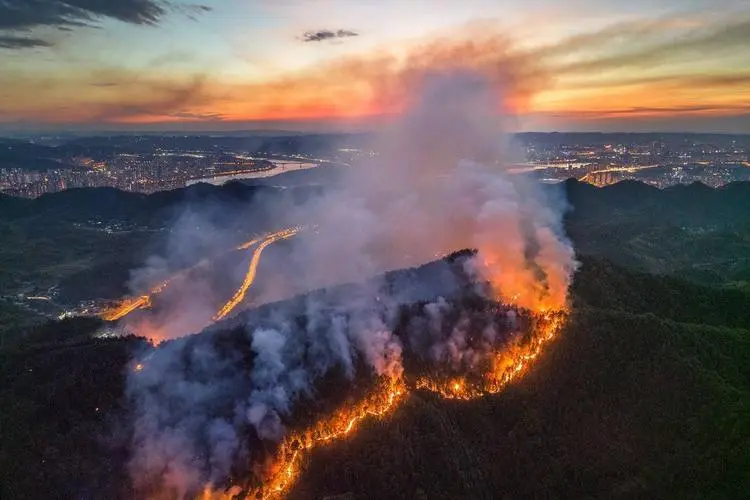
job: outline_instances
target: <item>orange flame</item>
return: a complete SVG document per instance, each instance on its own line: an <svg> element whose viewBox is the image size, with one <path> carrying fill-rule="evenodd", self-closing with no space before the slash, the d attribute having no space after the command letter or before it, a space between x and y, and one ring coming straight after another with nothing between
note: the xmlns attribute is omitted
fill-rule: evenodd
<svg viewBox="0 0 750 500"><path fill-rule="evenodd" d="M300 466L304 456L315 448L350 435L364 419L369 417L382 418L391 413L407 392L407 387L401 377L382 377L377 388L361 401L351 406L345 406L329 417L320 420L310 427L298 432L292 432L281 441L263 484L253 488L243 494L240 487L234 486L225 491L216 491L207 486L202 493L203 500L211 500L241 498L267 499L282 498L300 474Z"/></svg>
<svg viewBox="0 0 750 500"><path fill-rule="evenodd" d="M496 394L512 382L522 376L540 355L545 345L556 337L562 326L566 316L564 312L550 313L544 313L531 337L526 343L513 346L508 349L497 352L492 356L489 370L477 381L467 379L463 377L442 381L427 377L420 377L416 383L416 389L430 391L438 394L442 397L450 399L469 400L478 398L490 394Z"/></svg>
<svg viewBox="0 0 750 500"><path fill-rule="evenodd" d="M345 406L327 418L320 420L311 427L300 432L293 432L282 440L275 455L273 464L262 485L247 491L236 485L225 491L217 491L208 486L204 489L202 499L208 500L244 498L265 499L283 498L299 476L303 457L313 449L350 435L366 417L383 418L393 412L409 392L409 388L401 376L382 379L378 388L362 401L352 406ZM457 378L444 382L424 377L417 380L413 389L430 391L449 399L469 400L500 392L506 386L523 375L540 355L544 346L556 337L562 326L567 315L565 311L553 312L543 312L536 329L525 343L516 345L507 351L498 352L493 355L490 368L477 383L464 378Z"/></svg>
<svg viewBox="0 0 750 500"><path fill-rule="evenodd" d="M132 312L138 309L150 307L151 303L151 298L150 296L152 292L148 295L144 295L136 298L131 298L125 299L115 307L104 311L101 314L102 319L109 321L116 321L126 316Z"/></svg>

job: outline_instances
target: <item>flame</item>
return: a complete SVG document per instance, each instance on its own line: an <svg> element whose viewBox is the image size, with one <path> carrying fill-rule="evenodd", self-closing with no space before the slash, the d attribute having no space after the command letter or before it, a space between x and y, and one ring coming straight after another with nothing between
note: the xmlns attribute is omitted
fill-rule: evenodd
<svg viewBox="0 0 750 500"><path fill-rule="evenodd" d="M313 450L351 435L365 418L384 418L392 413L411 391L428 391L447 399L470 400L497 393L525 374L542 352L545 346L557 336L567 316L567 309L562 303L562 295L531 282L526 275L518 274L516 281L504 279L502 290L497 284L494 263L491 258L484 262L486 275L498 294L505 291L505 301L535 311L536 325L526 338L509 346L503 346L487 357L487 369L482 374L443 378L439 376L421 377L408 384L402 375L381 377L373 390L360 401L347 404L305 429L292 431L280 442L257 483L232 486L226 490L214 489L212 485L207 485L200 496L205 500L242 498L265 499L283 498L300 475L304 458ZM256 279L257 269L264 250L275 242L292 237L304 228L292 227L251 240L237 247L236 250L247 250L256 245L242 285L212 319L218 321L228 316L243 300ZM176 276L157 285L147 295L125 300L120 306L102 317L111 320L120 319L136 309L150 306L152 296L164 290ZM144 365L140 363L134 366L135 371L143 371Z"/></svg>
<svg viewBox="0 0 750 500"><path fill-rule="evenodd" d="M248 241L240 245L235 248L237 250L246 250L248 249L259 242L268 237L268 235L264 236L262 236Z"/></svg>
<svg viewBox="0 0 750 500"><path fill-rule="evenodd" d="M350 406L344 406L328 417L319 420L309 428L291 433L282 440L262 484L243 493L242 488L234 486L225 491L216 491L207 486L202 493L203 500L213 500L238 498L271 499L282 498L299 476L302 459L315 448L346 437L351 434L363 420L370 417L383 418L391 413L408 392L404 379L400 377L382 377L379 381L378 386L362 400Z"/></svg>
<svg viewBox="0 0 750 500"><path fill-rule="evenodd" d="M273 233L265 237L265 238L254 251L249 267L241 287L237 290L233 296L213 317L213 321L218 321L224 318L233 311L237 305L243 301L248 290L252 285L255 279L260 259L264 250L273 243L280 240L287 239L297 234L302 229L298 227L294 227Z"/></svg>
<svg viewBox="0 0 750 500"><path fill-rule="evenodd" d="M521 377L541 354L544 346L556 337L562 326L567 315L564 311L558 312L543 312L530 338L525 343L516 345L496 352L491 356L490 367L478 380L471 380L465 377L461 377L443 381L428 377L420 377L416 383L416 389L430 391L448 399L470 400L499 392L512 382Z"/></svg>
<svg viewBox="0 0 750 500"><path fill-rule="evenodd" d="M236 485L224 491L217 491L208 486L203 490L202 500L227 500L239 498L249 498L266 500L283 498L300 475L302 459L314 449L351 435L360 423L367 417L383 418L392 413L411 391L402 376L381 379L379 386L363 400L351 406L344 406L328 418L322 419L309 428L299 432L292 432L282 440L262 485L246 490ZM447 399L470 400L499 392L509 384L523 375L540 355L545 345L556 337L568 315L565 310L553 312L542 312L531 338L524 343L493 354L490 369L484 373L479 381L471 381L463 377L443 382L425 377L419 378L411 389L429 391Z"/></svg>

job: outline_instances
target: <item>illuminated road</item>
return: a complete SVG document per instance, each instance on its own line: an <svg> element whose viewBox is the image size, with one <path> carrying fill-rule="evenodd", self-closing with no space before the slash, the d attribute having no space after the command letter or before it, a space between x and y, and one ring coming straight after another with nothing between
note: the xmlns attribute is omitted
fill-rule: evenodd
<svg viewBox="0 0 750 500"><path fill-rule="evenodd" d="M283 230L252 239L238 246L234 250L240 251L247 250L260 243L253 255L249 269L242 286L235 294L231 301L227 304L214 316L214 320L221 319L231 312L237 304L241 302L253 282L262 251L273 242L291 237L298 233L301 229L296 227ZM174 280L187 274L198 267L207 263L209 259L204 259L190 268L186 268L150 289L146 294L136 297L127 298L123 300L116 306L101 313L100 317L106 321L117 321L140 309L151 307L153 297L164 291ZM238 296L239 299L233 302Z"/></svg>
<svg viewBox="0 0 750 500"><path fill-rule="evenodd" d="M297 234L301 228L289 228L267 236L258 246L254 252L244 280L240 288L236 291L234 295L219 311L212 319L218 321L224 318L233 311L235 307L244 300L247 292L255 280L260 259L264 250L273 243L280 240L287 239Z"/></svg>
<svg viewBox="0 0 750 500"><path fill-rule="evenodd" d="M186 270L159 284L151 289L148 294L139 297L126 299L121 302L117 307L108 310L101 314L102 319L109 321L116 321L126 316L135 310L151 306L151 297L162 292L174 278L189 270Z"/></svg>

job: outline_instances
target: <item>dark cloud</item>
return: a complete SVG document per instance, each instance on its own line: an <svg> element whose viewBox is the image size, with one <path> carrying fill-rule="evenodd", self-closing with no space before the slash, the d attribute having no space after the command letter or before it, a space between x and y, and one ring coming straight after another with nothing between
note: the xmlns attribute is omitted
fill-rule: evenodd
<svg viewBox="0 0 750 500"><path fill-rule="evenodd" d="M168 12L176 11L193 16L211 9L203 5L177 6L168 0L0 0L0 33L7 32L1 37L11 42L0 46L4 48L23 48L45 46L52 44L38 38L18 36L20 34L39 27L51 27L68 31L73 27L95 26L98 21L108 18L139 25L157 25Z"/></svg>
<svg viewBox="0 0 750 500"><path fill-rule="evenodd" d="M18 49L42 47L48 47L52 45L44 40L33 38L28 38L13 36L6 36L0 35L0 49Z"/></svg>
<svg viewBox="0 0 750 500"><path fill-rule="evenodd" d="M583 51L607 43L617 42L615 46L603 54L577 61L560 65L553 64L558 72L594 74L600 72L621 69L625 67L650 67L667 62L688 60L696 58L716 57L721 55L747 53L746 48L750 42L750 17L742 17L719 23L713 23L678 32L673 38L667 40L657 39L648 40L645 35L654 32L658 24L639 26L620 25L592 34L573 37L556 47L542 49L538 55L549 60L568 51ZM638 43L639 39L645 42Z"/></svg>
<svg viewBox="0 0 750 500"><path fill-rule="evenodd" d="M346 38L359 36L359 33L349 30L340 29L336 31L328 30L311 31L305 32L302 36L302 40L305 42L319 42L327 40Z"/></svg>
<svg viewBox="0 0 750 500"><path fill-rule="evenodd" d="M166 116L187 119L210 119L221 120L223 116L213 113L203 114L186 112L185 108L210 102L206 87L206 78L200 75L185 81L143 81L135 77L124 74L119 77L120 84L115 85L118 89L109 101L100 103L93 119L104 122L116 122L136 117L162 117Z"/></svg>

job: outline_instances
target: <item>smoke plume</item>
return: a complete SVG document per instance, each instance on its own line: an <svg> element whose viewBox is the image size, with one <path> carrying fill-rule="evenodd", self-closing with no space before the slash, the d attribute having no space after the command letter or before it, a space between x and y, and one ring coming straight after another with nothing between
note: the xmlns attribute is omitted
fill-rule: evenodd
<svg viewBox="0 0 750 500"><path fill-rule="evenodd" d="M244 324L174 341L148 353L129 378L128 393L136 417L131 470L137 490L167 492L178 497L195 494L206 484L220 485L237 474L237 464L245 466L256 453L284 436L297 403L318 398L316 382L325 377L344 377L354 385L359 376L401 378L406 363L435 366L456 372L476 370L500 344L511 348L520 320L515 307L538 312L565 309L569 281L575 267L574 252L562 229L565 202L524 178L511 175L504 161L504 134L509 118L503 104L495 67L491 79L480 72L452 69L422 73L408 100L407 110L400 123L381 135L373 146L379 155L348 170L343 184L282 215L288 223L316 228L299 234L289 259L305 265L292 292L348 282L361 283L305 296L293 311L274 309L267 315L255 315ZM476 256L455 262L475 283L488 282L493 299L509 305L506 310L473 308L441 298L461 284L429 279L401 288L366 279L382 271L423 264L461 248L476 248ZM399 320L410 303L422 301L405 325ZM458 274L432 269L426 276L454 276Z"/></svg>
<svg viewBox="0 0 750 500"><path fill-rule="evenodd" d="M326 194L293 215L292 219L318 225L318 234L305 239L300 251L309 268L308 279L315 284L357 280L380 271L422 263L461 248L479 249L475 270L490 281L499 297L527 308L561 309L565 304L568 283L575 264L572 246L564 235L561 219L566 207L561 197L553 197L526 178L510 175L504 156L505 126L510 119L495 81L475 72L455 70L423 74L421 84L412 97L405 118L379 138L373 149L381 155L349 171L343 188Z"/></svg>

